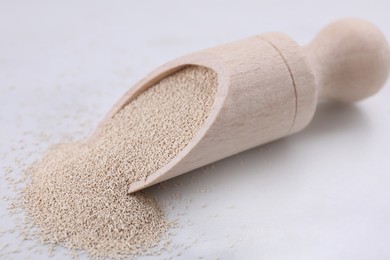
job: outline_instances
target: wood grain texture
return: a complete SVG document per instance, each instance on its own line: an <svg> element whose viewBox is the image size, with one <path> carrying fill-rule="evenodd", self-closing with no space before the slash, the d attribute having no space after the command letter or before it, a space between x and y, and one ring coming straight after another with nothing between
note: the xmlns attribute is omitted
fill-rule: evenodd
<svg viewBox="0 0 390 260"><path fill-rule="evenodd" d="M145 179L131 184L128 192L133 192L179 175L229 156L299 131L308 125L314 114L319 92L322 96L343 101L355 101L375 93L384 83L389 73L390 59L388 44L379 30L369 23L358 19L346 19L332 24L323 30L309 46L302 48L289 37L280 33L269 33L208 49L172 61L153 72L126 93L111 110L98 128L93 138L99 136L99 130L109 119L146 89L152 86L165 77L189 65L203 66L214 70L218 76L218 86L215 102L209 116L202 127L189 144L170 162Z"/></svg>

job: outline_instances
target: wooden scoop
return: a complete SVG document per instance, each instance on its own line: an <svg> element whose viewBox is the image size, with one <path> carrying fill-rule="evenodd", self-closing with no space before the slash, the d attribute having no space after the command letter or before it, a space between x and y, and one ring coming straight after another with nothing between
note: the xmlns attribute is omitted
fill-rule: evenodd
<svg viewBox="0 0 390 260"><path fill-rule="evenodd" d="M214 104L210 113L204 124L188 145L174 158L164 166L145 179L132 183L129 188L129 192L133 192L179 175L229 156L300 131L308 125L314 114L319 97L344 102L358 101L377 92L386 81L390 68L390 54L388 45L382 33L369 22L358 19L343 19L329 25L319 33L313 42L303 48L286 35L279 33L268 33L194 53L175 60L159 68L129 90L112 109L99 126L95 135L99 135L99 131L107 121L144 91L169 75L189 65L198 65L214 70L218 76L218 87Z"/></svg>

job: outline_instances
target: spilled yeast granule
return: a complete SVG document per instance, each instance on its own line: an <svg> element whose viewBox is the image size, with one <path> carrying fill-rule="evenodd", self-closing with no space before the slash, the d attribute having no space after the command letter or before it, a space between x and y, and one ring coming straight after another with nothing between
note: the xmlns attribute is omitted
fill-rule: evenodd
<svg viewBox="0 0 390 260"><path fill-rule="evenodd" d="M150 253L153 247L157 245L171 225L155 198L143 192L127 194L128 185L132 182L148 176L167 163L181 151L195 135L206 119L212 107L217 87L217 78L214 72L203 67L189 66L161 81L144 92L114 116L103 129L99 138L92 144L88 145L83 142L62 144L52 147L43 159L33 165L27 172L29 181L23 191L21 201L26 212L27 228L32 236L38 237L45 243L53 245L62 245L73 250L83 250L93 257L112 257Z"/></svg>

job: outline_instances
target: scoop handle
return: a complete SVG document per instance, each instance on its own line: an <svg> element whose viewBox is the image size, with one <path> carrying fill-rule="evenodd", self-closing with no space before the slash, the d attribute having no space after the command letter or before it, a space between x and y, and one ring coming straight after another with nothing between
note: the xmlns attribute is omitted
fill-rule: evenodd
<svg viewBox="0 0 390 260"><path fill-rule="evenodd" d="M353 18L345 18L332 23L322 29L310 44L304 47L304 51L314 74L320 98L325 98L343 102L352 102L360 100L370 96L377 92L384 84L389 75L390 67L390 53L389 46L382 32L369 22L361 19Z"/></svg>

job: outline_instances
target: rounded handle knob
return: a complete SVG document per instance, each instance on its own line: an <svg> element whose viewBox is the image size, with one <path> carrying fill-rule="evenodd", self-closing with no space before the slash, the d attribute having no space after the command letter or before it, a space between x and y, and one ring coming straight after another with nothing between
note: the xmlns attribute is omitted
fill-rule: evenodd
<svg viewBox="0 0 390 260"><path fill-rule="evenodd" d="M347 18L331 23L318 33L314 39L305 49L309 62L312 67L316 82L319 88L319 96L342 102L350 102L357 101L372 95L378 91L384 84L389 74L390 68L390 52L388 44L384 36L374 25L367 21L361 19L351 18Z"/></svg>

